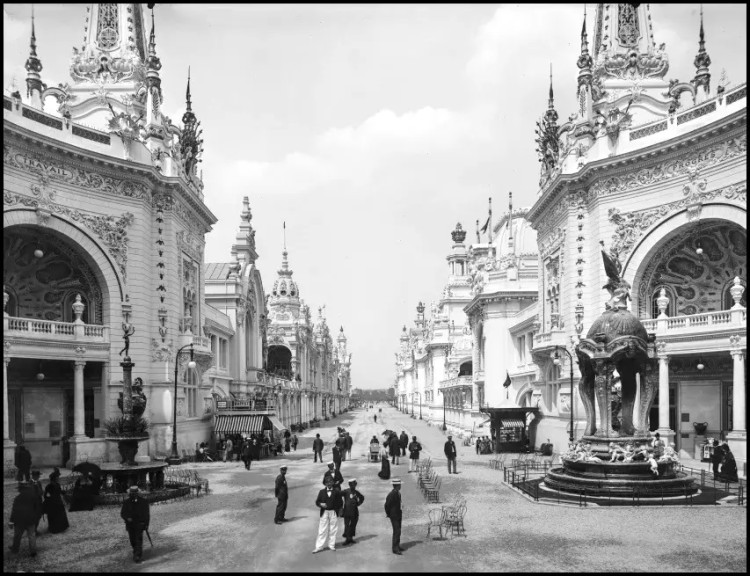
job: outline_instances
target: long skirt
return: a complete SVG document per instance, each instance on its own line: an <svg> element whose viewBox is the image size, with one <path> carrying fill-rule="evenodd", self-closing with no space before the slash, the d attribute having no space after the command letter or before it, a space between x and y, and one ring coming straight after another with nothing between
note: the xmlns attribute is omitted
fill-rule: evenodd
<svg viewBox="0 0 750 576"><path fill-rule="evenodd" d="M385 458L381 460L381 470L378 474L379 478L386 480L390 479L390 464L389 459Z"/></svg>

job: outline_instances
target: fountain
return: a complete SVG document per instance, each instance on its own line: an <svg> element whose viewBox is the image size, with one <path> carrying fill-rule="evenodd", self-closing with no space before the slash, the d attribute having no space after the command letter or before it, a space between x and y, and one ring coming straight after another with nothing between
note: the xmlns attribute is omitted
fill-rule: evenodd
<svg viewBox="0 0 750 576"><path fill-rule="evenodd" d="M148 440L148 423L143 417L146 405L146 397L142 390L142 380L136 377L136 383L132 384L132 370L135 365L129 355L130 338L136 330L127 320L122 325L125 345L120 354L125 356L120 364L123 369L123 390L118 404L123 416L108 421L105 425L108 431L106 439L117 443L121 458L121 462L106 462L100 466L105 479L103 487L106 492L99 496L100 503L109 503L112 495L123 496L130 485L138 485L145 489L162 489L164 484L164 469L168 464L161 462L135 462L139 442ZM114 502L121 500L115 496Z"/></svg>
<svg viewBox="0 0 750 576"><path fill-rule="evenodd" d="M602 315L593 323L587 335L575 348L582 376L578 387L586 415L586 425L581 443L562 456L562 467L552 468L544 478L544 488L577 493L584 491L590 496L631 496L636 492L642 497L682 496L698 491L690 477L676 470L677 458L674 452L651 463L646 460L638 461L632 455L644 452L649 443L648 414L659 387L649 349L653 350L654 334L648 334L640 320L627 309L630 287L629 283L620 277L621 264L602 248L602 255L608 280L604 287L611 295ZM611 394L615 369L619 374L621 385L621 424L618 432L613 427ZM613 450L619 450L621 445L632 447L629 451L612 461ZM633 416L638 387L640 391L638 416L634 423ZM597 428L597 406L599 417Z"/></svg>

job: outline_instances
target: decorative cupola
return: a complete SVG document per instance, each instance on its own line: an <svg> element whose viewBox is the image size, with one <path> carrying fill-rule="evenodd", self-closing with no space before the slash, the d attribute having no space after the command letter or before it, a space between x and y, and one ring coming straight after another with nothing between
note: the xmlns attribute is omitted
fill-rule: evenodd
<svg viewBox="0 0 750 576"><path fill-rule="evenodd" d="M424 317L425 306L421 300L416 307L417 315L415 322L415 325L420 329L424 328L425 322L425 315Z"/></svg>
<svg viewBox="0 0 750 576"><path fill-rule="evenodd" d="M26 82L27 86L27 95L31 106L42 109L42 93L46 86L42 83L40 73L43 67L41 61L37 56L34 18L33 7L32 8L32 23L30 43L30 54L25 64L25 68L27 72Z"/></svg>
<svg viewBox="0 0 750 576"><path fill-rule="evenodd" d="M403 351L406 351L408 347L409 337L409 335L406 326L404 325L402 329L402 332L400 337L401 347Z"/></svg>
<svg viewBox="0 0 750 576"><path fill-rule="evenodd" d="M197 179L197 163L202 162L203 140L201 137L202 131L200 124L192 110L190 87L190 70L189 68L186 95L186 111L182 116L183 127L180 139L180 153L182 160L183 169L188 179L195 182Z"/></svg>
<svg viewBox="0 0 750 576"><path fill-rule="evenodd" d="M277 272L278 276L273 286L271 296L269 300L269 306L283 305L286 307L290 307L299 309L300 305L299 292L297 285L292 279L293 272L289 267L288 258L287 260L288 253L286 248L285 233L285 222L284 225L284 245L282 255L282 262L281 269ZM322 309L319 309L320 320L323 320Z"/></svg>
<svg viewBox="0 0 750 576"><path fill-rule="evenodd" d="M339 347L343 345L345 347L347 340L347 339L344 333L343 326L341 326L337 341L339 343Z"/></svg>
<svg viewBox="0 0 750 576"><path fill-rule="evenodd" d="M705 48L705 39L703 21L703 10L701 4L700 15L699 50L694 61L694 65L696 69L696 73L692 83L696 90L696 103L700 103L706 100L710 94L710 80L711 76L709 70L711 60Z"/></svg>
<svg viewBox="0 0 750 576"><path fill-rule="evenodd" d="M586 24L586 13L584 8L584 16L581 33L581 52L577 61L577 65L579 69L578 80L578 109L579 118L583 120L590 120L592 116L592 100L594 97L592 94L592 83L593 59L589 53Z"/></svg>
<svg viewBox="0 0 750 576"><path fill-rule="evenodd" d="M550 64L550 82L548 104L548 108L543 118L537 122L537 127L535 130L537 147L537 151L541 165L541 173L542 181L545 181L552 173L558 164L559 152L559 139L557 121L558 115L554 107L554 97L552 79L552 68Z"/></svg>
<svg viewBox="0 0 750 576"><path fill-rule="evenodd" d="M162 66L161 62L156 53L155 28L154 13L152 7L151 12L151 29L148 46L148 53L146 59L146 85L147 89L146 124L148 136L163 139L164 135L161 125L161 104L163 100L163 95L161 87L161 80L159 72Z"/></svg>
<svg viewBox="0 0 750 576"><path fill-rule="evenodd" d="M446 259L448 259L450 276L455 277L462 277L468 275L468 266L467 262L468 256L466 247L464 243L467 234L460 223L457 223L455 229L451 232L451 236L453 243L451 252Z"/></svg>

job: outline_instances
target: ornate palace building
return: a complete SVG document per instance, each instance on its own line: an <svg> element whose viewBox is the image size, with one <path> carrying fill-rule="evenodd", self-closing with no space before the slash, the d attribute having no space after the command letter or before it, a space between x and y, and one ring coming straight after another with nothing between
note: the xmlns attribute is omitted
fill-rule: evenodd
<svg viewBox="0 0 750 576"><path fill-rule="evenodd" d="M505 239L470 246L469 270L479 270L470 280L474 297L463 309L473 333L473 376L438 375L425 386L457 392L431 396L430 418L437 419L446 397L446 418L456 431L477 434L478 411L485 412L500 443L526 437L536 446L548 439L559 449L566 445L572 421L574 436L583 434L584 410L576 385L571 386L569 355L575 359L575 346L603 310L608 295L602 288L607 281L599 252L604 246L620 263L622 277L633 286L631 308L656 339L653 352L656 368L644 384L657 392L653 404L635 406L647 412L651 430L674 442L683 456L698 457L705 437L727 439L742 471L746 458L745 394L747 249L746 206L746 83L730 86L724 78L713 80L703 20L696 21L695 75L686 81L666 80L669 64L665 45L656 43L647 4L598 4L590 43L584 16L578 69L578 109L560 126L550 85L548 107L537 127L537 142L542 170L536 202L521 217L536 233L536 261L529 271L501 272ZM407 396L420 389L410 379L409 348L418 350L419 340L402 336L397 393ZM513 422L511 407L515 407L522 422ZM616 404L620 390L616 385L610 392ZM429 327L437 323L440 314L425 322ZM574 362L574 385L581 377ZM462 413L450 420L452 406Z"/></svg>
<svg viewBox="0 0 750 576"><path fill-rule="evenodd" d="M216 408L238 407L271 416L277 428L299 424L347 406L350 358L342 330L335 347L322 318L314 325L292 313L282 331L297 330L296 339L269 340L282 320L275 305L283 305L276 286L267 306L260 275L248 199L244 199L239 230L229 263L204 263L205 236L217 221L206 205L201 171L202 131L192 106L188 76L185 111L180 127L162 113L162 95L153 11L148 33L141 4L94 4L86 8L85 41L74 53L70 69L71 83L49 88L44 84L32 18L25 94L4 95L4 242L4 461L12 460L15 444L25 443L37 465L72 465L84 459L119 460L116 443L105 441L104 421L119 415L118 400L122 391L121 356L130 356L147 401L145 416L151 423L149 442L138 453L146 458L168 454L173 430L173 407L177 403L178 449L192 451L196 442L209 441L220 419ZM291 346L291 359L284 365L274 346ZM192 354L196 368L186 368Z"/></svg>

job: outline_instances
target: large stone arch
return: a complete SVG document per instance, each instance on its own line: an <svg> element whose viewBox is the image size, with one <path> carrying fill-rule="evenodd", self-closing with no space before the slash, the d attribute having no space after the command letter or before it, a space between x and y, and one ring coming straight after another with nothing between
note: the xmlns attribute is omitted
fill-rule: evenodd
<svg viewBox="0 0 750 576"><path fill-rule="evenodd" d="M66 220L56 215L50 215L44 225L40 225L36 211L28 209L10 209L3 212L3 232L11 231L13 227L41 228L71 244L80 252L81 256L91 268L102 291L103 324L112 326L114 322L114 307L118 301L123 302L125 294L125 284L117 269L117 266L104 247L85 230Z"/></svg>
<svg viewBox="0 0 750 576"><path fill-rule="evenodd" d="M688 226L695 227L697 222L690 220L688 210L682 210L657 223L649 229L635 246L632 252L623 264L622 277L630 283L633 288L631 295L633 299L632 310L639 310L638 291L645 270L649 263L669 240L682 229ZM701 210L700 221L720 220L746 228L747 209L734 204L713 202L704 204Z"/></svg>

